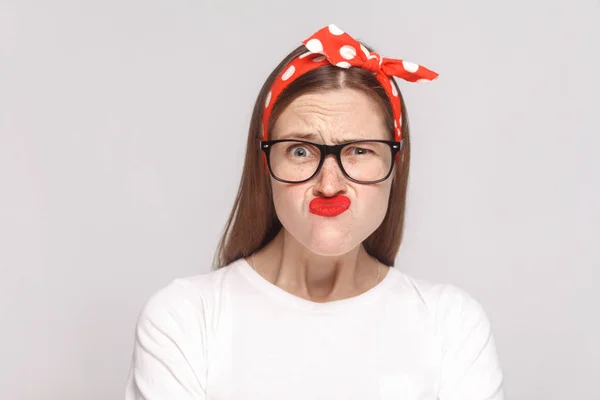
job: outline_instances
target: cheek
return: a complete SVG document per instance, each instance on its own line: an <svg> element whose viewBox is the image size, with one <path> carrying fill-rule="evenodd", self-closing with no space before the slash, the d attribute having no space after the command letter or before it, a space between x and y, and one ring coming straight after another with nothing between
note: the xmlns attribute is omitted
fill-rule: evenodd
<svg viewBox="0 0 600 400"><path fill-rule="evenodd" d="M318 254L328 255L341 254L346 252L360 244L379 227L386 215L390 190L390 185L354 186L348 188L349 195L353 200L349 212L342 214L339 218L331 219L313 216L308 210L308 202L312 197L313 189L311 184L289 185L276 181L272 183L273 200L276 214L285 229L303 245Z"/></svg>
<svg viewBox="0 0 600 400"><path fill-rule="evenodd" d="M302 215L302 208L304 204L304 198L307 190L301 185L289 185L273 180L272 181L273 200L277 216L282 222Z"/></svg>
<svg viewBox="0 0 600 400"><path fill-rule="evenodd" d="M388 207L390 191L391 187L389 185L385 186L366 186L358 193L359 199L359 204L357 204L357 211L360 215L359 218L363 220L374 229L379 226L385 217Z"/></svg>
<svg viewBox="0 0 600 400"><path fill-rule="evenodd" d="M358 186L354 188L353 203L351 207L352 212L351 219L360 220L363 225L371 228L379 226L387 213L388 203L391 187L391 181L386 181L386 185ZM301 219L303 222L309 217L307 193L311 193L311 189L310 185L290 185L284 184L272 179L273 200L278 218L283 222L287 221L290 223L295 220Z"/></svg>

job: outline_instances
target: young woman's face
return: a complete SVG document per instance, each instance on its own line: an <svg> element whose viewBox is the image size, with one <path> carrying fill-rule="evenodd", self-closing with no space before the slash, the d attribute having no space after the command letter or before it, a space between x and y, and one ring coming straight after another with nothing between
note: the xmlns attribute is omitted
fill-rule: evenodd
<svg viewBox="0 0 600 400"><path fill-rule="evenodd" d="M319 173L307 182L291 184L281 182L272 178L273 197L276 213L284 228L298 241L316 254L325 255L339 255L347 253L358 245L377 229L386 215L392 180L395 170L386 181L375 184L360 184L347 179L340 169L334 156L329 155L325 160ZM384 124L384 120L376 104L362 92L350 89L340 89L326 92L306 94L295 99L282 113L275 124L272 139L294 139L301 138L315 143L334 144L355 140L377 139L390 140L391 136ZM349 209L334 217L315 214L313 199L321 197L327 198L335 196L346 196L350 201ZM303 157L309 154L306 148L300 148L294 152L293 157ZM354 152L359 156L364 155L364 150L358 150Z"/></svg>

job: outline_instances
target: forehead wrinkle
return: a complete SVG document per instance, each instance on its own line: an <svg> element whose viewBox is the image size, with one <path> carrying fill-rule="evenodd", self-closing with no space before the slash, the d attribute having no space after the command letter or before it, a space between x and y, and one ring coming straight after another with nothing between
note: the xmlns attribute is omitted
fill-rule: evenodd
<svg viewBox="0 0 600 400"><path fill-rule="evenodd" d="M351 102L341 102L318 104L320 102L314 102L307 99L305 101L311 101L307 104L300 101L298 103L290 105L295 109L297 114L319 118L323 121L329 117L339 117L340 114L352 114L355 110Z"/></svg>
<svg viewBox="0 0 600 400"><path fill-rule="evenodd" d="M364 95L357 97L355 91L349 91L350 95L332 96L328 93L311 93L303 95L294 100L280 116L285 117L275 125L278 125L285 120L282 133L286 136L292 132L317 134L321 139L322 143L330 142L337 143L363 139L387 138L386 133L381 138L381 132L388 130L383 123L383 119L378 109L368 98L366 103Z"/></svg>
<svg viewBox="0 0 600 400"><path fill-rule="evenodd" d="M306 103L301 101L293 105L293 114L300 120L312 129L319 135L325 143L324 133L327 132L331 135L336 134L336 136L346 136L347 134L343 128L343 124L338 123L341 121L347 121L346 116L355 113L353 102L343 102L341 101L333 103L333 108L331 103L316 102L306 99ZM332 140L334 142L342 142L342 139Z"/></svg>

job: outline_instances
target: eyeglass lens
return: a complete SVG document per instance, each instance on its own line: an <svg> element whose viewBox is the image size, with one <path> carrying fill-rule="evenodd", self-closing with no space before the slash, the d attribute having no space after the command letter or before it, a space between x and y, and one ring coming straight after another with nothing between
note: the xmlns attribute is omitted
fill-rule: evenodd
<svg viewBox="0 0 600 400"><path fill-rule="evenodd" d="M365 182L383 179L389 172L392 165L392 152L388 144L379 142L360 142L349 144L343 148L341 154L341 161L343 168L352 179ZM286 141L273 144L270 150L270 161L272 173L278 178L287 181L302 181L311 177L316 171L319 165L321 154L319 147L303 142Z"/></svg>

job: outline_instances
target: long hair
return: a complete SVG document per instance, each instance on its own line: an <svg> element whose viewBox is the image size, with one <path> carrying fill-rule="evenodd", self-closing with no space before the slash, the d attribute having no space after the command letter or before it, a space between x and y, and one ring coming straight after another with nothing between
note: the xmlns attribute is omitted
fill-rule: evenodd
<svg viewBox="0 0 600 400"><path fill-rule="evenodd" d="M275 237L282 227L276 214L272 196L270 176L263 163L263 154L260 148L262 133L261 124L266 96L279 73L294 59L306 51L305 46L299 46L286 57L271 73L264 84L255 103L248 134L245 159L240 183L233 207L226 224L213 261L213 269L219 269L242 257L246 257L265 246ZM274 105L268 128L270 133L276 120L292 101L303 94L346 88L354 89L366 94L380 107L386 125L390 133L390 139L394 138L393 114L389 99L384 89L371 72L358 68L343 69L332 65L327 65L308 72L295 80L281 94ZM367 253L386 265L393 266L402 240L410 159L410 144L408 116L402 95L395 81L391 80L398 90L402 106L402 136L404 140L403 150L395 169L386 216L380 226L362 243Z"/></svg>

